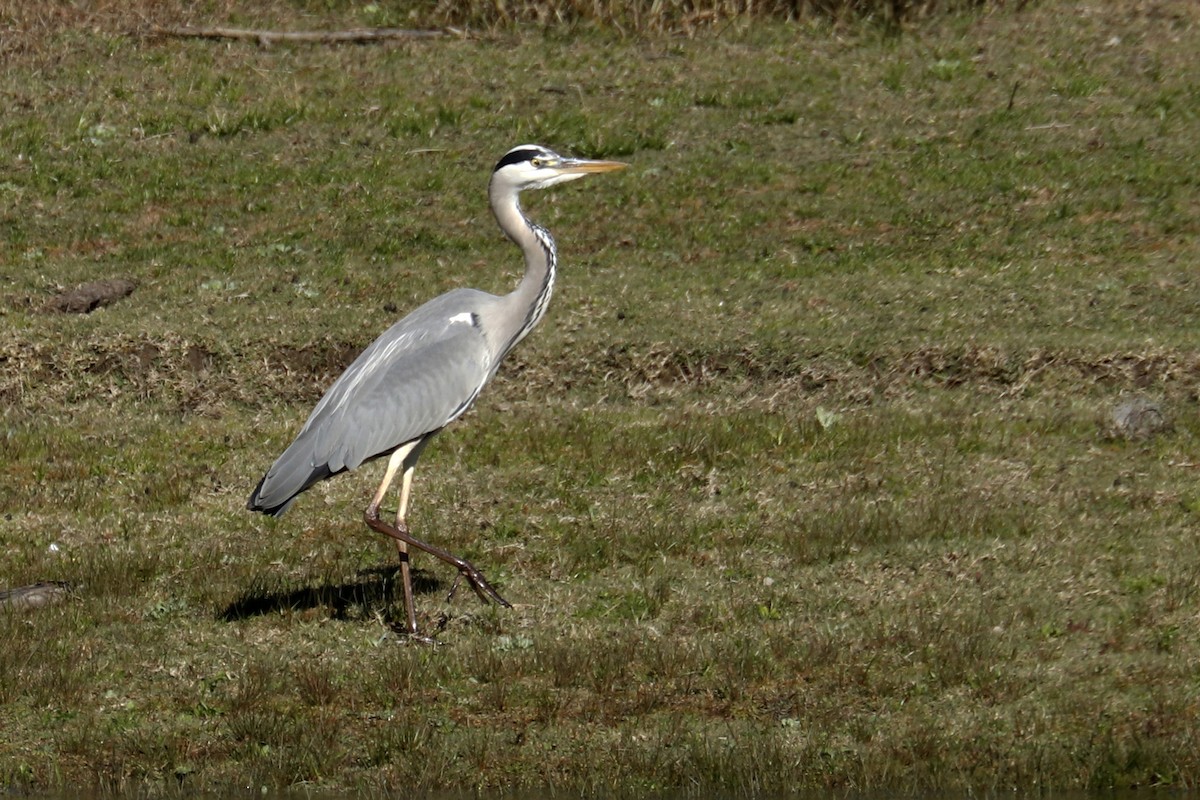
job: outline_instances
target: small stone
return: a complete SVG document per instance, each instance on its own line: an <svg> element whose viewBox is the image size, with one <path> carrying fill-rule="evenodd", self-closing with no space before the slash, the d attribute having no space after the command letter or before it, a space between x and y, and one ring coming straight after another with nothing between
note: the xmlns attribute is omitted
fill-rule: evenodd
<svg viewBox="0 0 1200 800"><path fill-rule="evenodd" d="M1113 411L1110 420L1114 437L1134 440L1146 439L1170 429L1171 425L1160 404L1146 398L1138 397L1120 403Z"/></svg>

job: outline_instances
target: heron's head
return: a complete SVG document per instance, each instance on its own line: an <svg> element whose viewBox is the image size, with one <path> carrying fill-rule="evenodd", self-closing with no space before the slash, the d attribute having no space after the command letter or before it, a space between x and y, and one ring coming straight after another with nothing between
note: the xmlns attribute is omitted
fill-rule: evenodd
<svg viewBox="0 0 1200 800"><path fill-rule="evenodd" d="M579 178L591 173L611 172L625 168L626 164L621 162L570 158L562 156L542 146L529 144L516 147L507 152L498 162L493 172L492 181L494 186L516 192L526 189L539 189Z"/></svg>

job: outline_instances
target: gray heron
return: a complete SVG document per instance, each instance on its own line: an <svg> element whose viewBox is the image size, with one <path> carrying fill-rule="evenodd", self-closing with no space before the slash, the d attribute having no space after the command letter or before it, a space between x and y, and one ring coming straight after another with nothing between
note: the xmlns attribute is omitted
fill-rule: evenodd
<svg viewBox="0 0 1200 800"><path fill-rule="evenodd" d="M302 492L319 482L378 458L388 458L383 478L364 513L365 524L397 542L408 633L415 636L417 628L409 561L409 547L428 553L455 567L467 581L482 601L512 607L470 562L412 535L406 522L414 468L429 439L466 411L495 374L504 357L542 319L553 291L557 261L555 243L547 230L531 222L520 209L519 195L523 190L544 188L592 174L618 170L628 166L621 162L568 158L539 145L522 145L509 150L494 167L488 189L491 209L500 228L524 253L525 274L511 293L500 296L469 288L454 289L427 302L396 323L369 345L323 395L294 440L263 476L247 503L247 509L279 517ZM380 518L380 505L398 473L401 479L395 525Z"/></svg>

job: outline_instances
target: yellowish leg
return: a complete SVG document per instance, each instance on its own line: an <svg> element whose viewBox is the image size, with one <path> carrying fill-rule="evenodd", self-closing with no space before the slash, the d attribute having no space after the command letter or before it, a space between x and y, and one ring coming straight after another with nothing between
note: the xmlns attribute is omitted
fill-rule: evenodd
<svg viewBox="0 0 1200 800"><path fill-rule="evenodd" d="M411 443L398 449L390 456L384 476L378 489L366 511L366 518L371 519L378 519L378 510L390 486L405 460L417 444ZM417 630L408 551L406 543L402 539L397 539L401 571L402 588L409 633L415 635ZM397 529L407 531L404 520L410 492L413 468L403 471L400 506L397 516Z"/></svg>
<svg viewBox="0 0 1200 800"><path fill-rule="evenodd" d="M400 539L396 540L404 592L406 612L408 620L410 634L416 634L417 630L415 619L415 602L413 597L409 553L407 543ZM396 517L396 529L407 531L406 516L411 493L412 480L415 467L411 466L402 473L399 506Z"/></svg>
<svg viewBox="0 0 1200 800"><path fill-rule="evenodd" d="M405 520L411 489L413 467L423 447L428 441L427 437L407 444L394 451L389 458L384 478L364 515L364 522L374 530L396 540L401 560L401 570L409 632L416 636L417 630L408 556L409 545L423 551L455 567L461 577L466 577L471 587L483 602L495 601L501 606L511 608L511 604L496 592L479 570L466 560L456 556L444 549L414 537L408 529ZM409 466L403 471L400 506L395 527L379 519L379 506L396 475L407 462Z"/></svg>

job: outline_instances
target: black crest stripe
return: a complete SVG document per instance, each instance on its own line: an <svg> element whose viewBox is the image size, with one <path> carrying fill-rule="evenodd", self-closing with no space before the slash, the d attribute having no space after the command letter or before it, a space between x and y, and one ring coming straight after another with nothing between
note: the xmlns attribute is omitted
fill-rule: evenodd
<svg viewBox="0 0 1200 800"><path fill-rule="evenodd" d="M509 152L503 156L494 169L496 171L504 167L509 165L523 162L542 155L542 151L536 149L528 148L514 150Z"/></svg>

